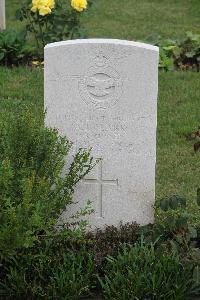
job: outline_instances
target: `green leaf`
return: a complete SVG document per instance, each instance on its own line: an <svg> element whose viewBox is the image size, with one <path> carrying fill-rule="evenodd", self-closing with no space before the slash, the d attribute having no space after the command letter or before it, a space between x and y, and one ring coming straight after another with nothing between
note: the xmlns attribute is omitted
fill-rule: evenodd
<svg viewBox="0 0 200 300"><path fill-rule="evenodd" d="M170 46L163 47L164 50L169 51L170 51L176 48L176 46L172 45Z"/></svg>
<svg viewBox="0 0 200 300"><path fill-rule="evenodd" d="M176 197L171 197L173 198L169 199L169 206L172 210L176 210L178 207L179 203Z"/></svg>
<svg viewBox="0 0 200 300"><path fill-rule="evenodd" d="M161 200L160 204L160 208L164 211L168 211L169 207L169 204L168 199L164 199L162 200Z"/></svg>
<svg viewBox="0 0 200 300"><path fill-rule="evenodd" d="M181 48L177 46L177 48L176 46L173 50L173 54L177 57L179 57L181 53Z"/></svg>
<svg viewBox="0 0 200 300"><path fill-rule="evenodd" d="M180 218L176 220L176 227L179 229L187 227L188 218L185 216L181 216Z"/></svg>
<svg viewBox="0 0 200 300"><path fill-rule="evenodd" d="M15 14L16 19L20 21L23 21L24 17L23 18L23 13L21 9L18 9Z"/></svg>
<svg viewBox="0 0 200 300"><path fill-rule="evenodd" d="M0 61L3 60L4 56L5 58L5 53L4 52L0 52Z"/></svg>
<svg viewBox="0 0 200 300"><path fill-rule="evenodd" d="M169 205L171 209L175 210L179 207L186 208L186 199L183 197L176 195L175 195L170 198L169 199Z"/></svg>
<svg viewBox="0 0 200 300"><path fill-rule="evenodd" d="M193 226L188 226L188 227L190 238L195 239L197 238L197 232L196 228L192 227Z"/></svg>
<svg viewBox="0 0 200 300"><path fill-rule="evenodd" d="M160 204L159 202L159 207L164 211L168 211L169 209L176 210L180 207L185 208L186 208L186 199L183 197L177 195L173 195L175 196L172 196L168 198L161 199Z"/></svg>
<svg viewBox="0 0 200 300"><path fill-rule="evenodd" d="M196 54L196 52L194 51L189 51L191 52L187 52L185 53L186 57L191 58L193 58Z"/></svg>

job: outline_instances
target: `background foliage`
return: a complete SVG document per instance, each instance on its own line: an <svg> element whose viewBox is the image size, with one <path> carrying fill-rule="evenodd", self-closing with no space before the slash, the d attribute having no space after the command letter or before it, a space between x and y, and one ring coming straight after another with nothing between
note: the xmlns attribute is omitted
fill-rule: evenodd
<svg viewBox="0 0 200 300"><path fill-rule="evenodd" d="M181 39L168 39L163 42L160 36L151 36L145 39L145 41L155 45L159 46L160 50L160 60L159 67L167 71L170 70L187 70L191 69L199 72L200 68L200 34L194 34L191 32L186 32L186 36Z"/></svg>
<svg viewBox="0 0 200 300"><path fill-rule="evenodd" d="M5 31L0 32L0 64L2 64L8 66L24 64L26 63L32 59L34 54L34 50L32 46L28 44L27 45L26 37L27 35L26 31L17 31L19 32L12 30L3 30Z"/></svg>

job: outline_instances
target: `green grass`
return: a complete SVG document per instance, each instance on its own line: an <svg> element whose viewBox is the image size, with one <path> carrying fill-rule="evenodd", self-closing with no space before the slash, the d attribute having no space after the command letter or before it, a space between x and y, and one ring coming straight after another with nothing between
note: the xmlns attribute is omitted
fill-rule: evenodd
<svg viewBox="0 0 200 300"><path fill-rule="evenodd" d="M22 26L21 22L17 21L16 22L15 14L16 10L20 8L23 3L25 3L25 1L18 0L20 1L14 0L7 0L6 3L6 27L9 28L17 29L21 27Z"/></svg>
<svg viewBox="0 0 200 300"><path fill-rule="evenodd" d="M177 72L169 73L159 73L159 88L158 111L157 153L157 161L156 194L158 198L175 194L179 194L187 197L190 201L190 207L193 212L195 221L200 220L198 216L199 212L195 204L197 187L200 187L200 154L195 154L193 150L193 144L189 141L188 136L197 129L197 125L200 124L200 113L199 108L200 94L199 90L200 82L200 78L199 73L185 72L186 73Z"/></svg>
<svg viewBox="0 0 200 300"><path fill-rule="evenodd" d="M200 154L194 154L192 144L186 137L195 130L200 122L200 113L199 109L200 93L199 89L200 83L200 73L190 72L183 73L179 72L172 72L166 73L160 72L159 77L158 124L157 151L157 163L156 192L157 198L174 194L180 194L186 196L190 201L190 208L194 213L194 220L197 220L199 212L194 203L196 194L196 190L200 185ZM87 28L89 37L104 37L128 39L144 39L147 35L158 34L164 37L183 36L186 30L191 30L194 32L200 32L199 18L200 12L200 0L144 0L140 1L134 0L97 0L93 8L92 14L87 16L84 21ZM4 113L7 111L12 112L23 104L31 105L37 113L43 108L43 70L26 68L12 69L0 68L0 110ZM18 28L22 26L21 22L17 23L14 19L14 12L23 1L7 0L7 21L8 27Z"/></svg>
<svg viewBox="0 0 200 300"><path fill-rule="evenodd" d="M28 67L22 67L11 69L3 67L0 67L0 116L3 117L6 112L14 113L21 107L27 106L31 106L33 110L37 113L43 111L43 71L38 69L32 69Z"/></svg>
<svg viewBox="0 0 200 300"><path fill-rule="evenodd" d="M95 4L90 15L85 18L85 23L89 37L103 37L133 40L143 39L149 35L158 34L165 38L175 36L183 36L186 31L190 31L200 32L200 24L199 20L200 12L200 4L199 0L136 0L94 0ZM22 24L16 21L14 16L16 10L26 1L20 0L6 0L7 24L9 28L19 28Z"/></svg>
<svg viewBox="0 0 200 300"><path fill-rule="evenodd" d="M133 40L143 39L149 35L158 34L163 37L182 36L187 30L200 31L200 24L199 20L200 12L200 4L199 0L139 0L96 0L96 9L91 17L88 18L87 25L89 36L94 37L103 37Z"/></svg>

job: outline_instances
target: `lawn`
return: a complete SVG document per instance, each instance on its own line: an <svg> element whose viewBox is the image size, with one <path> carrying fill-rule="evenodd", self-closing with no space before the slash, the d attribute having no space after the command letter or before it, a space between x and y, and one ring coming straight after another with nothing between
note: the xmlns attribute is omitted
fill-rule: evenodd
<svg viewBox="0 0 200 300"><path fill-rule="evenodd" d="M199 23L200 7L199 0L140 0L93 0L95 4L90 15L89 13L85 21L89 37L101 37L116 38L132 40L136 40L143 39L150 35L158 34L164 37L183 36L186 31L200 31L200 21ZM20 22L16 22L14 15L16 10L26 1L20 0L6 0L7 18L8 27L16 28L21 26Z"/></svg>
<svg viewBox="0 0 200 300"><path fill-rule="evenodd" d="M178 194L185 195L190 201L190 208L194 213L194 220L200 224L200 219L198 220L198 211L194 203L197 187L200 186L200 177L199 173L200 165L200 154L194 154L192 144L187 138L197 127L200 122L199 102L200 100L200 77L199 73L191 72L159 72L159 81L158 118L157 155L156 196L158 198L173 194ZM83 22L85 23L89 37L100 37L119 38L133 40L139 40L144 38L149 35L160 35L164 37L183 36L186 31L200 32L199 20L200 10L200 4L199 0L154 0L150 1L146 0L141 1L131 0L124 1L116 0L97 0L90 15L86 16ZM36 112L41 111L43 106L43 70L24 67L9 69L2 67L0 69L0 102L1 115L8 111L9 113L13 112L23 104L31 105ZM9 28L18 28L22 26L20 22L16 23L14 16L14 12L23 1L7 0L7 24Z"/></svg>

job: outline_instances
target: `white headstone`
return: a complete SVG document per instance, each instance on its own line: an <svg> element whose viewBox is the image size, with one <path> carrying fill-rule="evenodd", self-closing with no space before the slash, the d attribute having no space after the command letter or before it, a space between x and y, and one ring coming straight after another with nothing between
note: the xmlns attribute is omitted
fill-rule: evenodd
<svg viewBox="0 0 200 300"><path fill-rule="evenodd" d="M0 30L1 30L5 29L6 25L5 27L5 18L6 20L5 15L5 0L0 0Z"/></svg>
<svg viewBox="0 0 200 300"><path fill-rule="evenodd" d="M75 196L76 205L71 209L76 212L79 207L84 207L88 199L92 201L95 213L88 218L93 227L102 227L106 225L118 225L120 221L127 222L135 221L142 225L153 221L153 207L155 195L156 132L157 122L158 59L158 48L150 45L134 42L104 39L91 39L60 42L45 46L45 107L47 111L47 125L58 128L61 134L66 135L74 144L74 151L80 147L93 148L92 154L96 158L102 159L92 172L78 186Z"/></svg>

